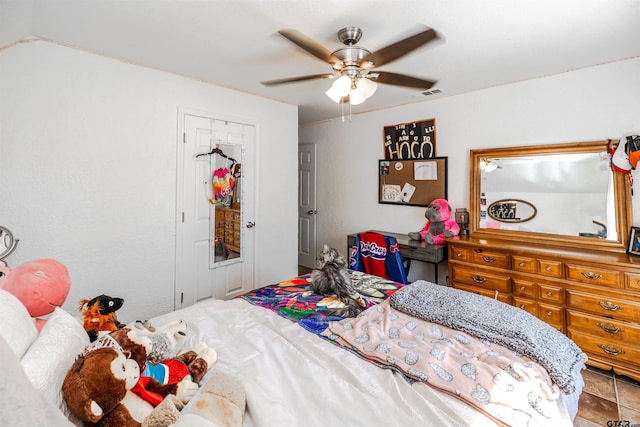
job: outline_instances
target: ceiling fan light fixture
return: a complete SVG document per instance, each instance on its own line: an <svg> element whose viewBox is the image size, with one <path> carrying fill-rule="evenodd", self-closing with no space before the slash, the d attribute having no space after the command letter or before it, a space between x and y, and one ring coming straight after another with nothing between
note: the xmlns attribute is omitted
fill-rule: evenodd
<svg viewBox="0 0 640 427"><path fill-rule="evenodd" d="M358 79L356 86L357 90L361 91L365 99L370 97L376 92L377 88L377 83L367 78L362 77Z"/></svg>
<svg viewBox="0 0 640 427"><path fill-rule="evenodd" d="M362 91L356 88L356 89L351 90L349 97L350 99L350 103L353 105L357 105L363 103L366 99L366 98Z"/></svg>
<svg viewBox="0 0 640 427"><path fill-rule="evenodd" d="M351 80L349 76L344 75L339 77L325 93L332 100L337 103L341 102L342 98L349 95L351 88Z"/></svg>

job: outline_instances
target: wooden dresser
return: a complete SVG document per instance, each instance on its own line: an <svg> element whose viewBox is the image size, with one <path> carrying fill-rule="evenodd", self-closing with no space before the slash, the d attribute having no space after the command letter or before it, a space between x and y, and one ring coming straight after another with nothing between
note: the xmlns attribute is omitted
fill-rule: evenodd
<svg viewBox="0 0 640 427"><path fill-rule="evenodd" d="M229 249L236 252L240 252L241 231L240 224L240 209L231 207L215 206L215 236L223 240Z"/></svg>
<svg viewBox="0 0 640 427"><path fill-rule="evenodd" d="M574 340L589 357L588 364L606 370L612 369L616 372L640 380L640 258L623 253L561 247L496 239L483 239L471 237L449 239L449 284L455 288L488 296L521 308L558 329Z"/></svg>

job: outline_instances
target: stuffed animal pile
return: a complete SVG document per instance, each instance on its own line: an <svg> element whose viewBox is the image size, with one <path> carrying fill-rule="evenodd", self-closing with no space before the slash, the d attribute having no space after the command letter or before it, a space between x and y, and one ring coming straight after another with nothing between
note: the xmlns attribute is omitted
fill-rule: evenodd
<svg viewBox="0 0 640 427"><path fill-rule="evenodd" d="M182 417L188 415L183 424L189 426L188 417L203 417L220 425L241 426L246 403L243 386L235 379L220 373L213 374L200 390L198 384L217 361L217 353L205 343L199 343L195 348L159 363L151 363L147 357L153 350L153 342L149 334L173 331L179 336L184 329L184 322L175 322L156 328L146 326L141 334L139 327L124 327L101 336L80 355L68 373L63 386L63 395L71 412L85 422L101 427L129 426L136 427L164 427L175 424L179 425ZM162 370L161 378L149 376L144 372ZM197 394L197 403L182 409Z"/></svg>
<svg viewBox="0 0 640 427"><path fill-rule="evenodd" d="M407 233L411 240L423 240L430 244L440 244L444 243L446 238L457 236L460 231L459 226L452 217L451 209L449 203L443 199L434 199L427 207L425 211L426 223L421 231Z"/></svg>

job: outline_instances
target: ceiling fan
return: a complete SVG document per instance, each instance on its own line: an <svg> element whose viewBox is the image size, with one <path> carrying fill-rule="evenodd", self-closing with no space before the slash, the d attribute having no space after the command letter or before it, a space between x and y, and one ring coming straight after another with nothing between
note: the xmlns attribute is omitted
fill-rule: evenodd
<svg viewBox="0 0 640 427"><path fill-rule="evenodd" d="M264 86L270 86L319 79L337 79L326 93L336 103L348 102L354 105L362 103L374 93L377 88L377 83L416 88L422 90L426 90L432 87L436 82L396 73L374 70L393 61L432 41L440 38L434 29L427 29L414 35L389 45L375 52L370 51L357 45L362 35L362 30L357 27L345 27L338 31L338 39L347 46L332 52L296 30L286 29L277 32L309 53L332 66L333 72L265 81L261 82Z"/></svg>

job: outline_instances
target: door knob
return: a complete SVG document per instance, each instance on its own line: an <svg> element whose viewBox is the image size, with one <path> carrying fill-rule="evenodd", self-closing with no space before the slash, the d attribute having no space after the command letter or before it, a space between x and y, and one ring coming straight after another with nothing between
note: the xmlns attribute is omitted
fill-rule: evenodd
<svg viewBox="0 0 640 427"><path fill-rule="evenodd" d="M311 215L317 214L317 211L315 210L310 210L307 212L310 216Z"/></svg>
<svg viewBox="0 0 640 427"><path fill-rule="evenodd" d="M255 226L255 222L249 221L251 222L247 222L246 227L249 228L253 228Z"/></svg>

